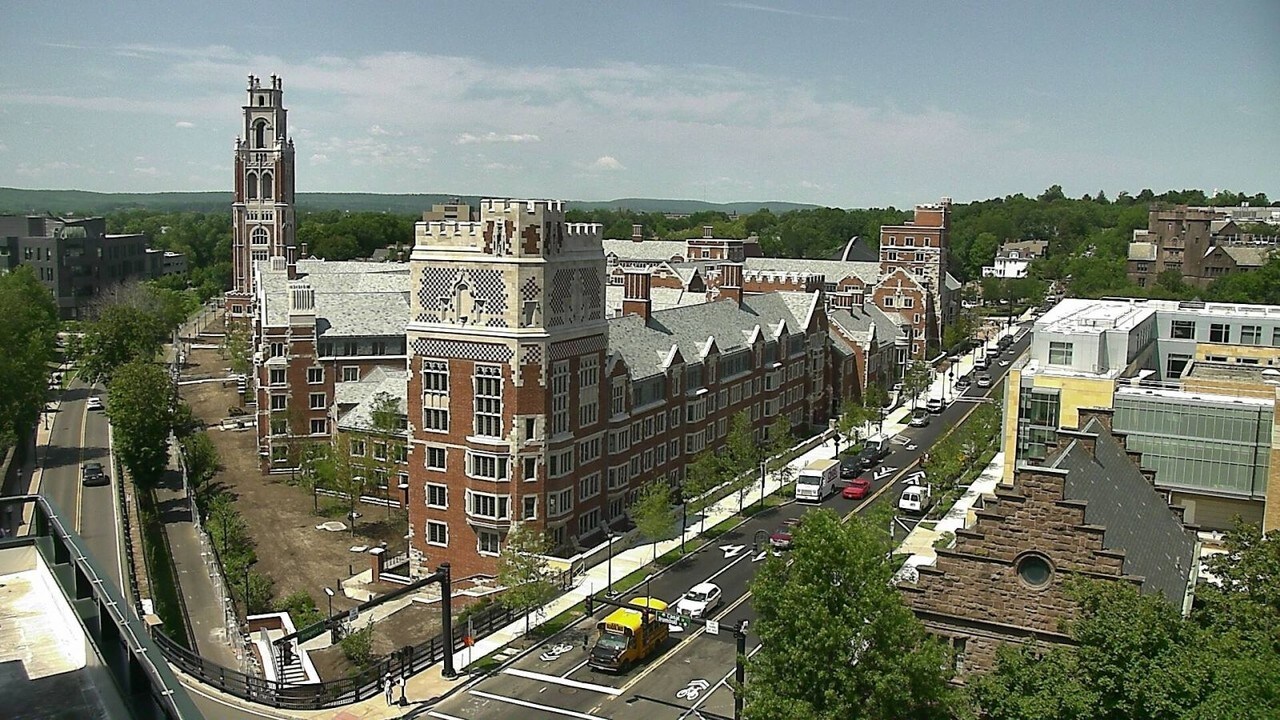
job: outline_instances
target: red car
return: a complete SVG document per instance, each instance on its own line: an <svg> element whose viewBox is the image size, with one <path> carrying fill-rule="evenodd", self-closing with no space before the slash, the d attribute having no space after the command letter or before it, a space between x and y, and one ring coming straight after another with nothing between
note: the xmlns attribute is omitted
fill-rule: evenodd
<svg viewBox="0 0 1280 720"><path fill-rule="evenodd" d="M846 499L863 499L870 493L872 486L871 481L864 477L860 477L851 481L842 491L842 497Z"/></svg>
<svg viewBox="0 0 1280 720"><path fill-rule="evenodd" d="M799 523L799 519L790 519L785 521L779 529L770 535L769 541L772 547L776 550L788 550L792 547L793 534L793 530Z"/></svg>

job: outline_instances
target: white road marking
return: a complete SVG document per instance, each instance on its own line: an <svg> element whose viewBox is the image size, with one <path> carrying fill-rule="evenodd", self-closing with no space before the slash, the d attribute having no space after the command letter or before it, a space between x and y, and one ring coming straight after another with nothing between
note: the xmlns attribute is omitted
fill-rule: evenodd
<svg viewBox="0 0 1280 720"><path fill-rule="evenodd" d="M566 677L574 672L575 672L588 664L590 660L584 660L567 671L561 674L561 677Z"/></svg>
<svg viewBox="0 0 1280 720"><path fill-rule="evenodd" d="M87 422L89 414L83 402L81 406L82 420L78 444L79 450L78 454L80 461L77 466L75 475L76 491L75 508L76 516L74 522L74 528L77 533L81 532L82 519L83 485L82 478L84 459L84 446L87 433ZM106 468L107 471L114 473L112 468ZM91 384L88 389L94 390Z"/></svg>
<svg viewBox="0 0 1280 720"><path fill-rule="evenodd" d="M763 560L768 554L768 550L762 551L752 558L752 562L757 562Z"/></svg>
<svg viewBox="0 0 1280 720"><path fill-rule="evenodd" d="M704 703L722 686L728 686L729 678L733 676L736 671L736 666L728 672L721 680L711 687L709 691L698 700L687 710L683 714L679 716L680 720L689 716L691 713L700 716L698 712L698 707ZM757 644L754 648L747 653L746 658L750 659L762 648L762 644Z"/></svg>
<svg viewBox="0 0 1280 720"><path fill-rule="evenodd" d="M438 718L441 720L463 720L465 719L455 716L446 714L438 711L433 710L428 712L428 716Z"/></svg>
<svg viewBox="0 0 1280 720"><path fill-rule="evenodd" d="M745 549L745 545L727 545L719 547L724 553L724 559L730 559L742 553Z"/></svg>
<svg viewBox="0 0 1280 720"><path fill-rule="evenodd" d="M609 720L603 717L540 704L515 698L511 698L477 690L470 690L469 694L479 697L555 714L585 720Z"/></svg>
<svg viewBox="0 0 1280 720"><path fill-rule="evenodd" d="M621 693L620 689L614 687L572 680L563 677L534 672L515 668L510 668L502 671L503 674L579 689L587 690L615 696Z"/></svg>

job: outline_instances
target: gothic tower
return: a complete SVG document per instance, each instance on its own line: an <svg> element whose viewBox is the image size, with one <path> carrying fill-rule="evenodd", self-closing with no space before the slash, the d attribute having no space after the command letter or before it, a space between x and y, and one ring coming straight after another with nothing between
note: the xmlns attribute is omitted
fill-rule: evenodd
<svg viewBox="0 0 1280 720"><path fill-rule="evenodd" d="M245 317L251 314L254 263L283 256L290 265L295 259L294 174L294 146L287 133L287 113L282 103L283 80L271 75L269 87L262 87L258 77L250 75L248 83L248 102L243 108L243 134L236 140L234 169L235 175L233 206L233 288L225 297L225 308L232 317Z"/></svg>
<svg viewBox="0 0 1280 720"><path fill-rule="evenodd" d="M484 200L478 222L419 222L411 262L411 315L407 330L409 372L411 566L416 574L450 561L456 577L495 572L495 559L513 522L530 523L564 545L577 531L574 497L577 477L606 463L599 451L609 412L604 366L608 331L605 307L605 262L600 225L565 223L563 204L556 201ZM579 446L595 438L594 453L581 454Z"/></svg>

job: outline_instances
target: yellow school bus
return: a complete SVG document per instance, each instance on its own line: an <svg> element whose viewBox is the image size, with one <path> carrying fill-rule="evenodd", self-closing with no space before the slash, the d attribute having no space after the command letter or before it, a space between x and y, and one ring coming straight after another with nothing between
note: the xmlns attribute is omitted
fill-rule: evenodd
<svg viewBox="0 0 1280 720"><path fill-rule="evenodd" d="M594 669L621 672L632 664L643 660L658 650L669 635L669 626L658 619L658 613L667 610L667 603L652 597L634 598L630 603L631 607L617 609L597 624L599 636L589 658L590 667Z"/></svg>

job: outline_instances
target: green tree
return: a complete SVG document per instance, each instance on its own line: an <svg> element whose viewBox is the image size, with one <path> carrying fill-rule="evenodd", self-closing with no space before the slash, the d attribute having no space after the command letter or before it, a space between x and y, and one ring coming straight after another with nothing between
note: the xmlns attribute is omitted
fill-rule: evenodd
<svg viewBox="0 0 1280 720"><path fill-rule="evenodd" d="M847 451L852 451L861 440L867 424L877 419L879 415L878 409L866 406L851 399L846 399L842 405L840 414L837 424L837 432L844 438Z"/></svg>
<svg viewBox="0 0 1280 720"><path fill-rule="evenodd" d="M52 295L36 278L30 267L20 266L12 272L0 275L0 345L4 350L0 357L0 410L0 448L13 444L28 437L36 423L44 403L49 364L54 358L58 325L58 310Z"/></svg>
<svg viewBox="0 0 1280 720"><path fill-rule="evenodd" d="M172 387L168 376L162 367L146 361L134 360L115 369L112 381L108 387L107 412L114 430L116 451L135 481L145 487L153 487L160 479L167 465L169 436L171 431Z"/></svg>
<svg viewBox="0 0 1280 720"><path fill-rule="evenodd" d="M820 720L923 718L947 717L955 701L948 684L950 663L947 649L935 638L927 634L890 581L894 571L888 560L889 545L883 532L859 517L844 525L829 509L809 512L795 532L789 560L770 557L750 585L758 618L750 628L759 634L761 650L748 661L744 717L753 720L796 718Z"/></svg>
<svg viewBox="0 0 1280 720"><path fill-rule="evenodd" d="M550 602L557 594L557 587L549 580L547 557L553 549L551 539L544 532L529 524L516 522L512 524L498 558L497 574L498 582L506 588L500 599L504 606L526 614L526 636L530 631L530 619L534 610Z"/></svg>
<svg viewBox="0 0 1280 720"><path fill-rule="evenodd" d="M117 304L103 308L96 319L85 326L84 335L75 345L73 350L80 376L88 382L110 382L117 368L134 361L153 361L168 333L155 314L129 305Z"/></svg>
<svg viewBox="0 0 1280 720"><path fill-rule="evenodd" d="M914 360L908 367L902 379L902 392L910 398L913 411L917 406L918 397L930 386L932 378L931 368L922 360Z"/></svg>
<svg viewBox="0 0 1280 720"><path fill-rule="evenodd" d="M700 514L700 534L705 530L706 510L713 502L710 491L722 484L725 471L720 457L710 451L703 451L686 467L684 493L689 500L689 510Z"/></svg>
<svg viewBox="0 0 1280 720"><path fill-rule="evenodd" d="M251 366L250 359L250 341L249 328L245 323L228 320L225 325L225 332L219 348L220 356L229 363L232 372L236 374L247 374Z"/></svg>
<svg viewBox="0 0 1280 720"><path fill-rule="evenodd" d="M212 479L219 467L220 461L217 449L211 439L206 432L201 431L187 436L181 440L181 444L187 467L190 482L193 487L197 489Z"/></svg>
<svg viewBox="0 0 1280 720"><path fill-rule="evenodd" d="M401 400L385 392L379 392L374 397L370 418L375 448L380 448L374 454L375 470L386 483L389 501L393 490L398 491L398 476L400 469L407 463L407 416Z"/></svg>
<svg viewBox="0 0 1280 720"><path fill-rule="evenodd" d="M325 619L324 615L320 612L313 597L305 590L297 590L284 598L274 603L274 610L278 612L285 612L290 614L295 627L299 629L307 627Z"/></svg>
<svg viewBox="0 0 1280 720"><path fill-rule="evenodd" d="M372 468L368 459L368 448L359 448L365 442L363 438L353 438L349 433L342 432L336 434L325 461L317 467L321 474L321 486L341 494L347 498L349 510L348 514L352 535L355 534L357 504L372 484Z"/></svg>
<svg viewBox="0 0 1280 720"><path fill-rule="evenodd" d="M741 411L732 418L725 445L726 452L725 465L732 474L735 490L738 495L741 514L746 495L754 485L758 475L753 471L758 468L762 455L762 449L754 434L750 417L746 411Z"/></svg>
<svg viewBox="0 0 1280 720"><path fill-rule="evenodd" d="M667 538L672 534L676 523L670 488L664 481L651 481L641 489L636 500L628 510L628 514L642 536L653 543L653 561L657 561L657 545L660 540Z"/></svg>

